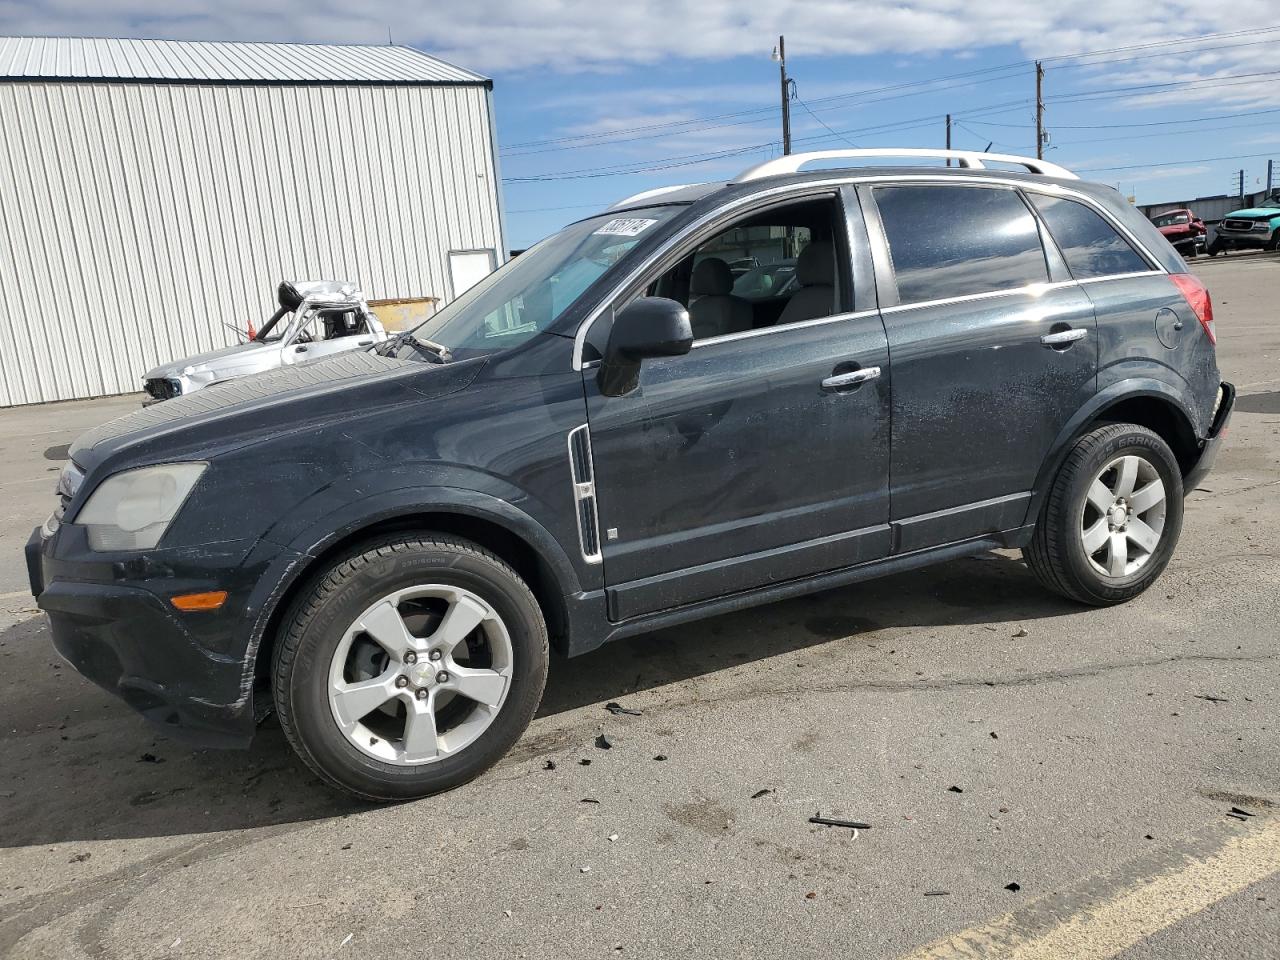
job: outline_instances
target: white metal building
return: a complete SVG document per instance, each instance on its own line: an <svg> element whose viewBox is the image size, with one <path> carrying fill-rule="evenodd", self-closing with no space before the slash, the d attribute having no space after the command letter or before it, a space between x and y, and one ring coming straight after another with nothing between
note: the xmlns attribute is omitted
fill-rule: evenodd
<svg viewBox="0 0 1280 960"><path fill-rule="evenodd" d="M501 261L505 252L490 80L407 47L0 37L0 406L137 391L144 372L156 364L236 342L248 319L260 324L274 309L274 287L284 278L356 281L370 298L436 297L445 302Z"/></svg>

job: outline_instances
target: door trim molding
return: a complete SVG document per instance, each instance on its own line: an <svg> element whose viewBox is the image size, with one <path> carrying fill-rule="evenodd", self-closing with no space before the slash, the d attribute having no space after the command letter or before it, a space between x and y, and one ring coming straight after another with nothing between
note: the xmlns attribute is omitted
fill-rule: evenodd
<svg viewBox="0 0 1280 960"><path fill-rule="evenodd" d="M809 320L790 323L783 325L774 325L697 340L692 345L693 350L701 347L809 327L817 326L842 321L847 321L876 316L880 311L876 309L846 312Z"/></svg>
<svg viewBox="0 0 1280 960"><path fill-rule="evenodd" d="M611 622L619 622L703 601L714 600L757 589L883 558L888 553L892 535L890 525L885 523L843 532L816 539L723 559L606 587L608 617Z"/></svg>

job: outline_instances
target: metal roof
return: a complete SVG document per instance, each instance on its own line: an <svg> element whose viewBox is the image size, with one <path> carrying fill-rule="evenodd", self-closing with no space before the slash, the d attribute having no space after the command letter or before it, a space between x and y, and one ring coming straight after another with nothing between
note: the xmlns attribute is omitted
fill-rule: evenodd
<svg viewBox="0 0 1280 960"><path fill-rule="evenodd" d="M64 80L192 83L373 84L490 84L487 78L406 46L192 41L129 39L43 37L0 37L0 80Z"/></svg>

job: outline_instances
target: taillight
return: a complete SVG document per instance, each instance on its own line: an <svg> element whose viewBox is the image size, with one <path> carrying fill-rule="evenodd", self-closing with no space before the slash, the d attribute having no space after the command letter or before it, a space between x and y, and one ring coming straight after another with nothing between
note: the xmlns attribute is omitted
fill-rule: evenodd
<svg viewBox="0 0 1280 960"><path fill-rule="evenodd" d="M1211 344L1216 345L1216 334L1211 297L1208 290L1200 280L1191 274L1171 274L1170 278L1180 291L1200 322Z"/></svg>

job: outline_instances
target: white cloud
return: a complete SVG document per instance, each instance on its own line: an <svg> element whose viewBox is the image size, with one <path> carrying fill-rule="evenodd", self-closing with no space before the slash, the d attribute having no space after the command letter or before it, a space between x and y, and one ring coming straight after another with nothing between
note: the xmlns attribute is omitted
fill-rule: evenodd
<svg viewBox="0 0 1280 960"><path fill-rule="evenodd" d="M1117 0L1088 6L1076 0L1005 0L999 3L974 3L969 0L777 0L756 4L732 0L650 0L646 3L602 3L596 0L472 0L468 2L369 0L356 6L344 0L174 0L162 5L149 0L7 0L3 28L7 33L174 37L197 39L254 39L385 43L389 26L396 41L417 46L474 69L497 73L537 68L610 70L633 64L658 64L671 58L713 60L742 55L766 56L779 32L787 35L789 56L847 56L878 53L929 54L1005 44L1019 45L1030 55L1070 53L1203 33L1274 25L1278 18L1274 0L1233 0L1232 4L1185 0ZM1195 58L1165 65L1170 76L1180 69L1201 70Z"/></svg>

